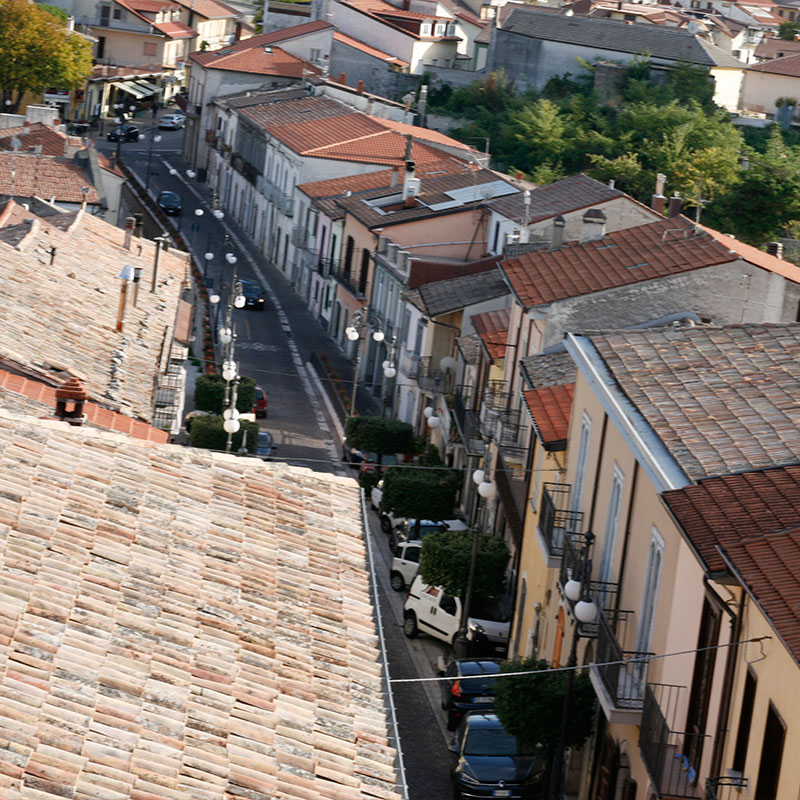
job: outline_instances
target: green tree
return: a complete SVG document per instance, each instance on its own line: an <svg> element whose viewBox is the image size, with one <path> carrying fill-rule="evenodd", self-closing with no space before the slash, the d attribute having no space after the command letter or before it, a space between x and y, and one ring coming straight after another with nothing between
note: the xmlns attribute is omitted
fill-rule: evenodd
<svg viewBox="0 0 800 800"><path fill-rule="evenodd" d="M787 21L780 23L778 30L778 37L783 40L794 40L800 32L800 21Z"/></svg>
<svg viewBox="0 0 800 800"><path fill-rule="evenodd" d="M467 585L471 559L473 535L467 531L446 531L423 538L420 562L420 574L425 583L443 587L446 592L454 596L463 596ZM473 591L475 596L488 597L501 595L504 591L506 570L510 556L509 551L501 537L489 534L479 534L477 560L479 567L475 572L473 580Z"/></svg>
<svg viewBox="0 0 800 800"><path fill-rule="evenodd" d="M545 672L550 668L546 661L533 659L516 659L503 663L500 673L523 672L528 673L520 676L502 677L496 681L495 696L495 707L502 724L524 747L533 748L541 745L546 764L550 766L558 742L566 689L566 672ZM579 747L591 733L595 693L585 669L574 676L566 739L567 747Z"/></svg>
<svg viewBox="0 0 800 800"><path fill-rule="evenodd" d="M196 381L194 402L197 409L215 414L222 414L225 402L226 381L219 375L204 375L199 375ZM243 376L239 379L236 408L241 413L252 413L255 400L255 380L249 377Z"/></svg>
<svg viewBox="0 0 800 800"><path fill-rule="evenodd" d="M568 146L566 125L557 103L547 99L540 99L512 114L509 121L509 133L517 141L519 149L514 153L518 159L520 154L523 160L530 165L530 172L535 173L538 169L539 175L533 179L540 182L553 180L562 176L562 160Z"/></svg>
<svg viewBox="0 0 800 800"><path fill-rule="evenodd" d="M381 502L382 510L398 516L415 519L444 520L452 518L457 493L461 483L461 475L459 471L445 468L439 469L424 469L408 466L390 468L385 472Z"/></svg>
<svg viewBox="0 0 800 800"><path fill-rule="evenodd" d="M0 82L3 93L12 101L9 110L16 114L25 91L41 92L43 87L72 88L82 86L90 75L92 66L91 44L81 36L69 32L63 22L46 9L27 0L4 0L0 5Z"/></svg>
<svg viewBox="0 0 800 800"><path fill-rule="evenodd" d="M209 415L193 418L189 440L189 446L225 452L228 434L224 430L222 416ZM258 423L243 421L238 432L232 435L232 452L236 453L241 447L245 431L247 434L247 451L252 454L256 452L259 428Z"/></svg>
<svg viewBox="0 0 800 800"><path fill-rule="evenodd" d="M382 417L358 416L349 416L346 421L345 430L348 447L357 449L367 452L376 452L380 464L384 454L399 453L405 454L411 452L413 445L413 427L408 423Z"/></svg>

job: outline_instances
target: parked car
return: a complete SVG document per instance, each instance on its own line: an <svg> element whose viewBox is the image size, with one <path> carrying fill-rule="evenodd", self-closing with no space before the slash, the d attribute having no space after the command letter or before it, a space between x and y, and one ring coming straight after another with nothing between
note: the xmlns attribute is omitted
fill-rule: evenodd
<svg viewBox="0 0 800 800"><path fill-rule="evenodd" d="M390 454L383 454L380 465L378 463L378 453L371 452L367 454L360 464L360 471L364 473L374 473L378 470L378 474L382 474L389 466L396 466L402 462L402 455Z"/></svg>
<svg viewBox="0 0 800 800"><path fill-rule="evenodd" d="M379 515L382 532L392 535L393 529L400 528L405 531L408 520L403 517L395 517L391 511L382 511L382 497L383 481L379 481L377 485L373 487L370 493L370 502L372 507ZM439 522L423 521L420 525L429 526L436 526L440 530L448 529L457 530L467 530L467 526L462 520L452 519ZM392 540L389 545L393 549Z"/></svg>
<svg viewBox="0 0 800 800"><path fill-rule="evenodd" d="M390 584L395 591L401 591L413 582L419 568L421 549L421 541L414 541L400 543L395 550L390 569Z"/></svg>
<svg viewBox="0 0 800 800"><path fill-rule="evenodd" d="M501 660L487 658L483 659L454 659L442 673L449 681L441 682L442 706L448 713L447 730L454 730L465 713L477 710L484 711L493 710L496 676L500 671Z"/></svg>
<svg viewBox="0 0 800 800"><path fill-rule="evenodd" d="M399 518L395 520L397 524L391 530L389 534L389 549L393 554L401 542L421 540L429 534L442 532L447 530L462 531L468 531L468 525L461 519L453 519L441 521L421 520L418 527L414 519Z"/></svg>
<svg viewBox="0 0 800 800"><path fill-rule="evenodd" d="M159 129L165 129L176 130L184 127L186 116L180 113L172 113L163 116L159 121L158 124Z"/></svg>
<svg viewBox="0 0 800 800"><path fill-rule="evenodd" d="M111 142L124 141L138 141L140 136L140 129L134 125L128 124L124 124L118 126L107 133L107 140Z"/></svg>
<svg viewBox="0 0 800 800"><path fill-rule="evenodd" d="M253 413L256 418L266 418L268 409L268 400L267 395L263 388L257 385L255 388L255 397L253 409Z"/></svg>
<svg viewBox="0 0 800 800"><path fill-rule="evenodd" d="M176 193L171 191L165 190L158 195L157 202L158 206L168 215L177 216L181 214L182 208L182 202L180 196Z"/></svg>
<svg viewBox="0 0 800 800"><path fill-rule="evenodd" d="M265 304L265 298L263 289L257 282L241 279L240 282L243 296L245 297L245 308L251 308L259 311L263 311Z"/></svg>
<svg viewBox="0 0 800 800"><path fill-rule="evenodd" d="M409 638L415 638L421 631L451 645L460 629L462 600L447 594L441 587L425 584L418 574L411 585L404 604L404 615L403 632ZM504 655L507 650L509 636L512 604L510 597L494 598L475 598L471 602L470 613L467 620L467 638L471 644L471 651L489 652L493 655Z"/></svg>
<svg viewBox="0 0 800 800"><path fill-rule="evenodd" d="M495 713L473 711L464 716L458 728L452 748L459 758L452 773L455 798L512 798L516 800L539 800L544 795L544 765L535 752L524 750L513 736L506 731Z"/></svg>
<svg viewBox="0 0 800 800"><path fill-rule="evenodd" d="M257 449L257 456L266 461L270 460L273 453L277 448L271 433L267 431L260 430L258 434Z"/></svg>

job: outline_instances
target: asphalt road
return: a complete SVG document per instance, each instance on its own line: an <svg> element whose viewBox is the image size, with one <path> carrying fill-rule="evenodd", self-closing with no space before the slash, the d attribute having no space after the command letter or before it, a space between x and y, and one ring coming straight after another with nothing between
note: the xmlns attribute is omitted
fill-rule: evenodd
<svg viewBox="0 0 800 800"><path fill-rule="evenodd" d="M184 198L184 216L177 222L195 254L215 252L206 274L224 288L231 283L233 270L223 256L229 251L237 257L236 270L239 277L258 281L268 292L267 308L262 312L235 310L233 318L237 335L235 355L242 374L251 376L266 390L269 400L268 418L258 424L272 433L278 447L276 459L316 470L355 476L355 472L342 464L340 441L306 365L313 349L335 354L336 346L322 331L280 271L249 247L238 226L226 217L222 222L211 216L209 188L185 177L187 166L179 157L183 131L157 131L151 118L134 119L147 138L140 142L122 143L120 148L125 164L135 173L154 199L161 190L173 190ZM446 730L446 718L440 704L441 690L438 682L392 683L392 687L409 800L444 800L452 795L450 772L454 759L448 748L453 735ZM377 599L384 631L390 680L436 677L440 659L446 655L445 645L423 634L411 641L402 634L402 610L405 594L392 591L388 578L391 559L386 536L381 530L377 514L370 509L368 522L378 588ZM117 146L98 138L98 149L108 153ZM202 218L194 215L195 208L205 209ZM155 132L162 137L156 144L151 138ZM180 171L178 176L170 175L170 166Z"/></svg>

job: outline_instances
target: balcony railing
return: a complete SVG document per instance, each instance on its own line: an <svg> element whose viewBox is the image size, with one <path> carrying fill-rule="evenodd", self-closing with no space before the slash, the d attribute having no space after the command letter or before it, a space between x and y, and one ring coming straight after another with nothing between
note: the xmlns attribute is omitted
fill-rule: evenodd
<svg viewBox="0 0 800 800"><path fill-rule="evenodd" d="M498 454L497 467L495 471L495 480L499 496L502 502L507 523L518 547L522 541L525 504L525 499L527 491L527 484L524 471L520 480L514 469L514 465L508 462L501 447Z"/></svg>
<svg viewBox="0 0 800 800"><path fill-rule="evenodd" d="M576 534L582 532L583 518L582 512L575 512L563 509L569 499L571 485L545 482L543 486L538 525L538 530L545 546L545 555L551 568L560 566L563 553L564 541L567 534Z"/></svg>
<svg viewBox="0 0 800 800"><path fill-rule="evenodd" d="M683 733L671 730L664 710L677 708L677 695L684 687L666 685L648 684L645 689L639 740L639 745L647 771L660 797L695 799L703 796L697 785L700 765L691 762L686 754L690 752L702 752L704 735Z"/></svg>
<svg viewBox="0 0 800 800"><path fill-rule="evenodd" d="M420 388L426 391L432 391L436 390L444 394L452 394L455 376L451 371L443 372L433 366L432 357L426 356L419 359L416 376L417 382Z"/></svg>
<svg viewBox="0 0 800 800"><path fill-rule="evenodd" d="M490 412L504 412L510 407L511 393L504 390L506 386L505 382L501 381L490 381L487 386L483 400L483 407Z"/></svg>
<svg viewBox="0 0 800 800"><path fill-rule="evenodd" d="M720 776L706 779L706 800L738 800L742 795L741 790L748 787L748 779L744 777L728 776Z"/></svg>
<svg viewBox="0 0 800 800"><path fill-rule="evenodd" d="M654 654L624 651L620 646L614 629L605 615L601 614L598 619L598 632L596 662L592 667L591 677L606 717L611 723L635 724L639 723L644 702L644 695L649 658Z"/></svg>
<svg viewBox="0 0 800 800"><path fill-rule="evenodd" d="M484 444L481 432L480 418L478 413L468 408L472 387L468 386L457 387L454 393L453 413L467 453L472 456L481 456L484 451Z"/></svg>
<svg viewBox="0 0 800 800"><path fill-rule="evenodd" d="M304 250L309 248L310 231L304 226L299 226L297 225L293 227L291 239L293 245L298 248Z"/></svg>

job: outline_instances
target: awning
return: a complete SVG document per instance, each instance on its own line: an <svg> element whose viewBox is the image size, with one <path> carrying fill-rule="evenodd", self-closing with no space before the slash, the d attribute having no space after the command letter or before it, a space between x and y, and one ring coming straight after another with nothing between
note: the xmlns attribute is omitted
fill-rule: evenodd
<svg viewBox="0 0 800 800"><path fill-rule="evenodd" d="M130 94L139 99L148 96L142 89L132 83L117 81L115 81L110 84L120 90Z"/></svg>
<svg viewBox="0 0 800 800"><path fill-rule="evenodd" d="M154 94L162 93L163 89L157 85L144 80L135 81L136 85L147 91L151 94L156 93Z"/></svg>

